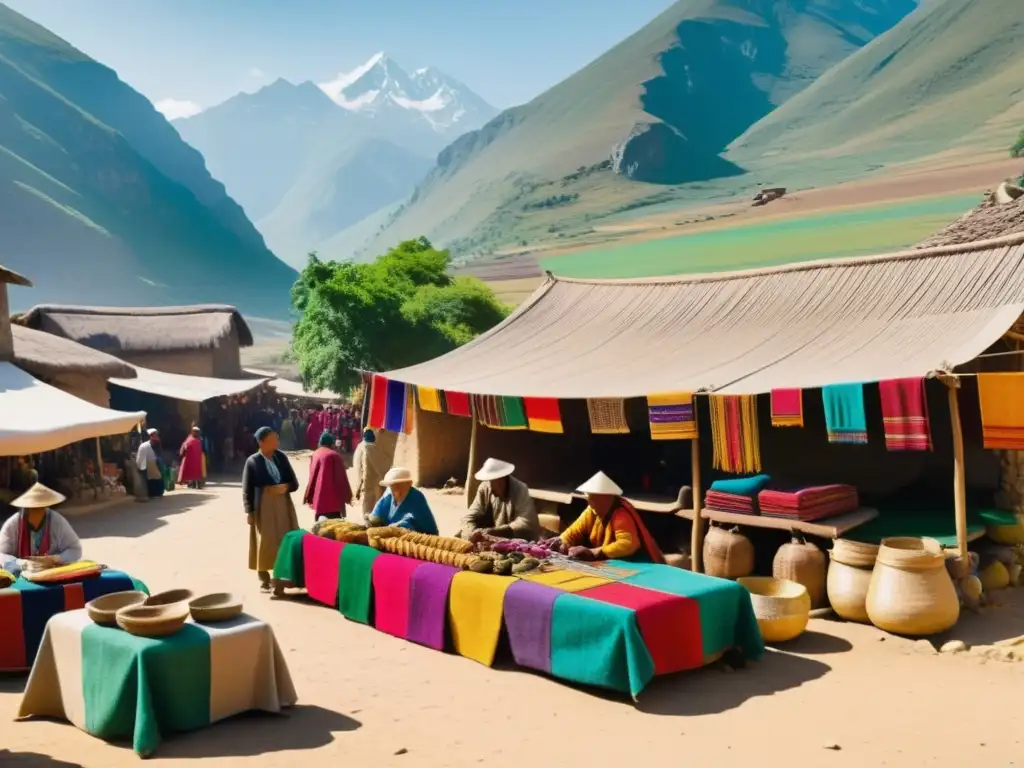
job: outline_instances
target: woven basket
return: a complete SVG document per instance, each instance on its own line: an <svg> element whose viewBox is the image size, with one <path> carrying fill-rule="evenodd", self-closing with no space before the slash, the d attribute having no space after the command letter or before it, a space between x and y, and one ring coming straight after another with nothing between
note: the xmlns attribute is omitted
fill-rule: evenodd
<svg viewBox="0 0 1024 768"><path fill-rule="evenodd" d="M843 539L836 539L833 543L833 547L830 553L832 561L856 567L862 567L873 568L879 551L878 545L864 543Z"/></svg>
<svg viewBox="0 0 1024 768"><path fill-rule="evenodd" d="M711 526L705 538L703 552L704 566L706 575L729 579L737 579L751 574L754 569L754 547L748 538L739 533L736 528L728 530L719 527Z"/></svg>
<svg viewBox="0 0 1024 768"><path fill-rule="evenodd" d="M215 593L202 596L193 600L189 604L189 609L194 622L210 622L225 621L236 617L242 613L243 605L241 599L230 593Z"/></svg>
<svg viewBox="0 0 1024 768"><path fill-rule="evenodd" d="M797 537L793 537L791 542L781 546L774 557L772 575L778 579L794 581L806 587L810 596L813 609L821 607L825 604L827 561L825 554L815 545Z"/></svg>
<svg viewBox="0 0 1024 768"><path fill-rule="evenodd" d="M945 565L945 556L940 543L933 539L891 538L882 540L865 604L870 621L883 630L909 636L924 636L944 631L955 625L959 617L960 604L953 584Z"/></svg>
<svg viewBox="0 0 1024 768"><path fill-rule="evenodd" d="M194 595L193 590L183 589L175 589L162 592L147 598L144 604L151 607L171 605L179 603L186 603L192 599Z"/></svg>
<svg viewBox="0 0 1024 768"><path fill-rule="evenodd" d="M1012 525L991 525L987 526L986 531L988 537L999 544L1010 545L1024 544L1024 516L1018 514L1016 523Z"/></svg>
<svg viewBox="0 0 1024 768"><path fill-rule="evenodd" d="M842 539L836 539L830 552L831 563L828 569L826 581L827 597L835 613L843 619L864 623L870 623L866 607L866 602L872 573L879 549L877 545L863 543Z"/></svg>
<svg viewBox="0 0 1024 768"><path fill-rule="evenodd" d="M85 606L89 618L95 623L108 626L116 626L116 612L123 608L142 605L147 598L146 593L139 591L123 591L104 595L89 602Z"/></svg>
<svg viewBox="0 0 1024 768"><path fill-rule="evenodd" d="M780 643L794 639L804 632L808 623L811 606L811 600L805 586L793 581L768 577L744 577L736 580L750 592L755 615L764 640L770 643Z"/></svg>
<svg viewBox="0 0 1024 768"><path fill-rule="evenodd" d="M137 636L153 638L164 637L174 634L180 630L189 616L189 612L187 604L179 602L173 604L154 606L133 606L120 609L116 614L117 625L127 632Z"/></svg>

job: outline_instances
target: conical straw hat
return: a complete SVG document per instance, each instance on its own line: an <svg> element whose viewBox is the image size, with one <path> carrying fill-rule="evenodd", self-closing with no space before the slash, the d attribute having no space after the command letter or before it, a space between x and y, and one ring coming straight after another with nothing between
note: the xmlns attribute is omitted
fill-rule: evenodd
<svg viewBox="0 0 1024 768"><path fill-rule="evenodd" d="M578 487L577 491L587 494L620 496L624 491L603 472L599 471L585 483Z"/></svg>
<svg viewBox="0 0 1024 768"><path fill-rule="evenodd" d="M12 507L27 509L33 509L46 508L58 505L65 501L66 497L42 484L37 482L30 489L10 503Z"/></svg>
<svg viewBox="0 0 1024 768"><path fill-rule="evenodd" d="M482 481L490 481L510 476L514 472L515 468L513 464L494 458L488 458L484 463L480 469L475 475L476 479Z"/></svg>

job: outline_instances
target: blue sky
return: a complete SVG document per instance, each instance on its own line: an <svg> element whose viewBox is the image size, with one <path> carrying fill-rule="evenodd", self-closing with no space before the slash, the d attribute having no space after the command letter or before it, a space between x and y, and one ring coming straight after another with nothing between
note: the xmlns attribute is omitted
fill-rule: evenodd
<svg viewBox="0 0 1024 768"><path fill-rule="evenodd" d="M432 65L461 81L499 108L525 102L580 68L672 5L672 0L0 0L41 24L116 71L123 79L156 103L167 99L208 108L242 90L252 91L279 77L320 82L357 66L378 51L383 51L407 70Z"/></svg>

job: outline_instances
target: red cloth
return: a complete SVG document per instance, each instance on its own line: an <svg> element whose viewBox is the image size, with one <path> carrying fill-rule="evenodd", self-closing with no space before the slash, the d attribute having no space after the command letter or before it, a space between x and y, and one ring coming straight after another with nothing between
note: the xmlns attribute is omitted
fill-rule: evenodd
<svg viewBox="0 0 1024 768"><path fill-rule="evenodd" d="M340 556L345 544L318 536L306 535L302 537L302 550L305 586L310 598L332 607L337 607L340 566Z"/></svg>
<svg viewBox="0 0 1024 768"><path fill-rule="evenodd" d="M779 517L809 521L832 516L855 510L859 505L859 496L856 488L848 485L835 484L833 485L810 487L794 491L764 490L757 496L762 516Z"/></svg>
<svg viewBox="0 0 1024 768"><path fill-rule="evenodd" d="M704 662L704 655L700 611L698 601L694 599L660 592L621 582L617 582L579 591L577 595L630 609L635 612L641 635L654 663L656 676L701 667Z"/></svg>
<svg viewBox="0 0 1024 768"><path fill-rule="evenodd" d="M753 497L719 491L709 490L705 496L705 506L709 508L723 511L750 514L757 514L757 505Z"/></svg>
<svg viewBox="0 0 1024 768"><path fill-rule="evenodd" d="M472 414L470 403L470 396L465 393L450 391L445 391L444 396L448 414L470 418Z"/></svg>
<svg viewBox="0 0 1024 768"><path fill-rule="evenodd" d="M374 596L374 620L376 629L396 637L408 639L408 632L410 601L413 574L425 562L415 559L388 554L382 554L372 561L372 577Z"/></svg>
<svg viewBox="0 0 1024 768"><path fill-rule="evenodd" d="M904 378L879 382L879 388L886 446L890 451L924 451L933 449L931 439L924 378Z"/></svg>
<svg viewBox="0 0 1024 768"><path fill-rule="evenodd" d="M384 428L387 406L387 390L388 380L382 376L374 374L371 381L370 389L369 422L368 426L376 431Z"/></svg>
<svg viewBox="0 0 1024 768"><path fill-rule="evenodd" d="M33 556L32 547L32 540L30 530L28 524L28 514L26 509L20 512L18 544L18 558L24 559ZM41 537L39 551L34 555L41 556L45 556L49 554L51 540L49 526L49 514L45 513L43 521L43 529Z"/></svg>
<svg viewBox="0 0 1024 768"><path fill-rule="evenodd" d="M314 512L314 520L317 516L336 514L344 511L345 506L351 502L352 494L343 457L332 448L320 447L314 453L310 464L309 477L304 496L304 503L311 506Z"/></svg>
<svg viewBox="0 0 1024 768"><path fill-rule="evenodd" d="M203 477L203 456L202 441L191 434L181 446L179 453L181 460L179 471L178 482L182 484L201 481Z"/></svg>
<svg viewBox="0 0 1024 768"><path fill-rule="evenodd" d="M323 412L317 411L310 414L305 437L307 450L315 450L318 448L319 438L323 431L322 425L323 421Z"/></svg>

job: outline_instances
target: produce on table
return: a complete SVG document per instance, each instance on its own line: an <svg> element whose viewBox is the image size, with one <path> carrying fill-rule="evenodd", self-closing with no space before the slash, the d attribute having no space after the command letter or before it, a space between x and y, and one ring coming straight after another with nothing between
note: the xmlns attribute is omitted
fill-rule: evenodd
<svg viewBox="0 0 1024 768"><path fill-rule="evenodd" d="M461 553L466 553L471 552L474 546L472 542L454 537L439 536L422 533L411 532L401 537L407 540L450 551Z"/></svg>
<svg viewBox="0 0 1024 768"><path fill-rule="evenodd" d="M512 574L518 574L528 572L533 570L539 567L540 561L535 558L524 558L523 560L512 566Z"/></svg>
<svg viewBox="0 0 1024 768"><path fill-rule="evenodd" d="M500 575L508 575L512 573L513 562L507 558L503 558L493 561L493 573Z"/></svg>
<svg viewBox="0 0 1024 768"><path fill-rule="evenodd" d="M346 520L325 520L316 522L311 531L316 535L326 538L346 543L368 544L367 532L364 527Z"/></svg>
<svg viewBox="0 0 1024 768"><path fill-rule="evenodd" d="M479 573L492 573L493 569L494 561L477 555L469 565L470 570Z"/></svg>
<svg viewBox="0 0 1024 768"><path fill-rule="evenodd" d="M377 548L390 553L410 557L430 562L448 565L463 569L471 567L478 557L470 554L454 552L416 543L401 537L376 538Z"/></svg>
<svg viewBox="0 0 1024 768"><path fill-rule="evenodd" d="M6 588L15 582L15 577L10 573L4 570L0 570L0 589Z"/></svg>

